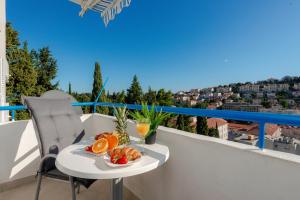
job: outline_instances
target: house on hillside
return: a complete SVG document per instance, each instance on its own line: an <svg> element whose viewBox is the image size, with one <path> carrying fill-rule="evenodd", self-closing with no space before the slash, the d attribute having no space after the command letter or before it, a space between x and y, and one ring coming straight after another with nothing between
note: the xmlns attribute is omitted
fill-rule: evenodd
<svg viewBox="0 0 300 200"><path fill-rule="evenodd" d="M229 140L251 145L257 145L258 138L259 134L259 125L257 124L247 124L229 123L228 125L229 129L228 136ZM278 125L272 124L266 124L265 131L265 137L272 140L279 138L281 135L281 129Z"/></svg>
<svg viewBox="0 0 300 200"><path fill-rule="evenodd" d="M211 118L207 119L207 122L208 128L217 128L219 133L219 138L226 140L228 139L228 122L226 120L219 118Z"/></svg>

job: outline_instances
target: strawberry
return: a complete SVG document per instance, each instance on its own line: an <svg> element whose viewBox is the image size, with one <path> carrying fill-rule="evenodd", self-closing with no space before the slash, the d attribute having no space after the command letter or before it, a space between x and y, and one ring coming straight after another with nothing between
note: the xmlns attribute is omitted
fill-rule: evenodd
<svg viewBox="0 0 300 200"><path fill-rule="evenodd" d="M90 146L86 146L85 149L85 151L92 152L92 147Z"/></svg>
<svg viewBox="0 0 300 200"><path fill-rule="evenodd" d="M112 154L110 158L110 161L114 164L116 164L119 159L119 156L116 154Z"/></svg>
<svg viewBox="0 0 300 200"><path fill-rule="evenodd" d="M127 159L126 155L124 155L119 159L117 160L117 164L127 164L128 163L128 159Z"/></svg>

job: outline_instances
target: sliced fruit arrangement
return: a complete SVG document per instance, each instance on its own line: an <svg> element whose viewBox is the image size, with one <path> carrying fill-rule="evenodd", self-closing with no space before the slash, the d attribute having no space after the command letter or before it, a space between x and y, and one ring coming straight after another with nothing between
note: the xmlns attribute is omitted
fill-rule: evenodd
<svg viewBox="0 0 300 200"><path fill-rule="evenodd" d="M92 145L85 147L85 150L89 152L91 152L97 154L102 154L107 152L109 145L108 140L104 138L102 138L100 139L95 141Z"/></svg>
<svg viewBox="0 0 300 200"><path fill-rule="evenodd" d="M133 161L141 157L142 155L137 149L130 147L124 147L120 148L116 148L109 152L110 160L113 164L126 164L130 161Z"/></svg>
<svg viewBox="0 0 300 200"><path fill-rule="evenodd" d="M114 133L110 132L103 132L101 133L100 133L95 136L95 140L97 140L101 138L107 138L108 135L112 135Z"/></svg>
<svg viewBox="0 0 300 200"><path fill-rule="evenodd" d="M106 138L108 141L108 151L110 151L117 147L119 144L118 136L117 136L113 134L112 135L108 135Z"/></svg>
<svg viewBox="0 0 300 200"><path fill-rule="evenodd" d="M119 142L118 141L118 137L115 135L111 133L105 132L106 133L98 134L95 138L96 141L91 145L86 147L85 149L86 151L91 152L97 154L102 154L112 150L117 147Z"/></svg>

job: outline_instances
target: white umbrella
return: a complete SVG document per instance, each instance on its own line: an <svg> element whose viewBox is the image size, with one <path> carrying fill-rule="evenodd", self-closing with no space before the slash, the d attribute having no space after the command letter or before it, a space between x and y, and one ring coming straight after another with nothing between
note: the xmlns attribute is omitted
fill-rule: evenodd
<svg viewBox="0 0 300 200"><path fill-rule="evenodd" d="M110 21L114 19L116 15L120 13L124 7L128 7L130 5L131 1L132 0L69 0L81 6L81 10L79 14L81 16L83 16L85 12L89 9L94 11L100 13L101 16L104 22L105 26L107 26L109 22Z"/></svg>

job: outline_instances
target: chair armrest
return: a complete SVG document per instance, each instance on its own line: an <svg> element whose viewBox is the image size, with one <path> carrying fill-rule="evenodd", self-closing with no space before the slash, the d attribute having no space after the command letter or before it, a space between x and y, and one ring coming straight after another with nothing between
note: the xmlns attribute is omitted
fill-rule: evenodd
<svg viewBox="0 0 300 200"><path fill-rule="evenodd" d="M53 158L56 159L57 155L58 154L53 154L49 153L51 154L46 154L41 160L38 173L40 173L42 170L43 165L45 161L49 158Z"/></svg>

